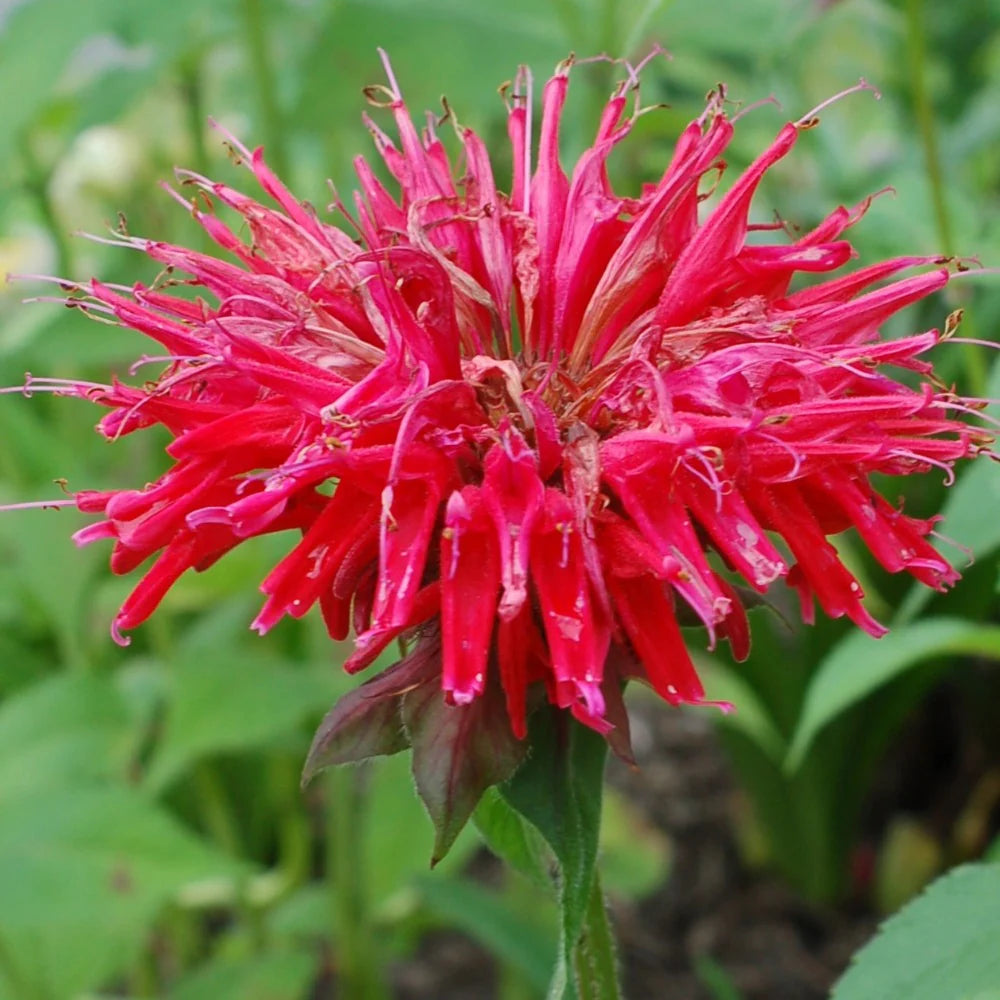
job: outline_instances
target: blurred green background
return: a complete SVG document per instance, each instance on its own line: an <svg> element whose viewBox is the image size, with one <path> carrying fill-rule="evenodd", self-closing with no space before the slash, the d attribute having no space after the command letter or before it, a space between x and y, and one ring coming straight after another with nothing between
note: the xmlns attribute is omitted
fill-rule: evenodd
<svg viewBox="0 0 1000 1000"><path fill-rule="evenodd" d="M864 262L895 254L950 253L1000 265L1000 15L994 0L960 0L947 4L894 0L623 0L173 0L0 0L0 271L130 283L156 274L143 258L71 235L81 230L105 236L123 214L132 233L203 246L199 227L156 185L180 165L253 189L230 159L208 116L266 154L297 195L323 207L330 179L344 195L352 190L352 158L371 152L361 88L383 80L376 46L386 48L415 118L447 97L460 122L476 127L506 164L504 110L496 88L527 62L540 83L568 53L641 57L657 42L670 50L643 73L643 104L665 106L643 117L613 168L621 189L658 177L681 127L701 110L705 93L723 80L734 103L776 98L741 121L730 156L733 172L763 149L780 126L864 77L881 90L837 103L761 186L756 222L779 216L805 229L833 209L891 185L852 235ZM110 578L101 543L77 552L68 538L84 519L66 510L3 513L0 522L0 1000L59 1000L88 996L295 1000L333 996L334 980L353 982L354 996L387 996L390 964L412 954L435 927L456 927L495 955L505 1000L542 996L554 947L554 912L529 882L475 878L484 863L471 830L433 876L426 871L432 837L400 757L298 791L298 774L314 725L348 682L317 620L283 623L263 642L246 630L260 599L255 586L291 541L280 537L250 542L207 573L182 580L127 650L112 644L107 626L133 581ZM837 623L793 631L766 617L755 623L756 653L739 671L721 661L705 666L713 690L741 705L737 716L718 720L751 811L733 818L749 864L775 868L806 898L834 904L849 891L849 862L873 773L904 718L944 676L983 710L967 721L986 755L976 787L997 768L995 672L961 669L999 654L1000 640L982 625L995 609L1000 481L987 464L959 480L944 530L980 556L968 578L948 599L908 597L907 581L883 578L845 538L843 551L865 581L875 615L899 623L897 646L873 648ZM0 397L0 503L60 496L58 478L76 489L141 485L165 469L164 439L151 432L109 446L91 432L98 414L80 400ZM52 295L52 286L24 279L0 288L0 385L18 386L27 372L62 377L121 378L148 346L136 336L49 303L22 304L22 298ZM607 889L624 900L661 891L669 876L668 848L628 803L613 798L603 838ZM881 855L904 872L865 904L890 909L940 868L984 849L1000 794L987 788L970 832L920 833L915 851ZM973 276L892 326L890 332L942 324L950 310L967 308L962 334L994 340L1000 323L1000 281ZM563 163L585 146L618 69L600 61L574 70ZM1000 394L990 351L955 346L936 352L942 376L970 392ZM938 475L921 484L890 484L920 514L939 509L945 494Z"/></svg>

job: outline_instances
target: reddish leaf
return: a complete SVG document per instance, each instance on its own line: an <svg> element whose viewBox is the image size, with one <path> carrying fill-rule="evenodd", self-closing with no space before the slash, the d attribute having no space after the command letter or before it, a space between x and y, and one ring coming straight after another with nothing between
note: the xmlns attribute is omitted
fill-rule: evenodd
<svg viewBox="0 0 1000 1000"><path fill-rule="evenodd" d="M472 813L486 789L511 777L525 756L528 743L516 739L511 730L499 685L493 675L483 695L467 705L447 705L437 685L427 684L407 692L402 698L402 716L413 751L412 767L417 789L435 827L435 841L431 864L435 864L443 858Z"/></svg>
<svg viewBox="0 0 1000 1000"><path fill-rule="evenodd" d="M303 770L302 783L306 784L321 770L333 765L358 762L374 756L394 754L410 746L401 712L402 699L408 691L428 687L435 696L441 697L439 686L431 682L438 674L439 646L436 640L424 640L404 659L341 698L324 718L316 732Z"/></svg>

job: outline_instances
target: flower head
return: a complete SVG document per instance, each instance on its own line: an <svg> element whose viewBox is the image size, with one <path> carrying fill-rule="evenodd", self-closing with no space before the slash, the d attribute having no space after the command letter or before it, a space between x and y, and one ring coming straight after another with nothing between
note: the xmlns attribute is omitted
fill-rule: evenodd
<svg viewBox="0 0 1000 1000"><path fill-rule="evenodd" d="M398 637L416 643L401 665L375 679L334 721L340 728L390 709L408 692L481 712L522 738L531 708L546 699L628 751L622 681L641 678L672 704L705 697L682 638L677 614L691 614L745 656L750 636L736 581L762 593L782 577L798 591L806 620L815 606L882 634L828 537L852 525L882 565L942 590L957 574L926 540L934 522L908 516L874 492L872 473L903 475L945 467L975 451L986 437L954 417L963 402L935 382L924 356L941 338L935 329L892 341L878 337L886 318L948 283L943 260L901 256L832 276L856 255L843 236L871 204L837 208L805 236L749 223L750 204L763 174L791 151L814 117L790 124L709 209L703 183L717 174L735 127L719 94L682 133L660 179L627 196L611 189L607 158L628 136L639 114L635 73L608 100L591 144L567 175L559 160L559 126L572 68L567 61L544 86L536 155L530 77L523 70L506 93L514 176L496 179L481 137L456 124L461 160L453 164L432 123L417 131L386 63L389 84L368 94L394 121L396 139L368 121L378 152L395 183L387 188L364 159L355 161L360 189L335 226L291 195L256 152L232 142L267 196L267 204L190 172L179 179L197 189L193 215L220 249L219 256L128 235L119 240L164 265L166 280L123 290L92 280L75 302L156 339L170 358L154 383L67 387L110 409L99 428L109 439L159 423L169 429L171 467L149 487L75 494L79 509L105 518L77 534L79 543L112 538L111 569L122 574L157 556L115 618L115 635L143 623L183 571L205 568L249 536L295 528L302 537L265 578L257 631L318 606L333 638L356 637L346 669L361 671ZM246 241L212 212L221 201L243 217ZM817 277L793 292L789 285L800 271Z"/></svg>

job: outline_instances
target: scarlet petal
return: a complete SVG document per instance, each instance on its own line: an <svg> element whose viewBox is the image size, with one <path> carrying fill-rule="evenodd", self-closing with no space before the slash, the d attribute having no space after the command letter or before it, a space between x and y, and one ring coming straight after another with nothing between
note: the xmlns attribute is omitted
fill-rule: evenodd
<svg viewBox="0 0 1000 1000"><path fill-rule="evenodd" d="M726 489L721 482L715 491L695 475L678 476L678 486L684 501L721 552L755 589L762 593L778 578L787 572L787 565L732 483Z"/></svg>
<svg viewBox="0 0 1000 1000"><path fill-rule="evenodd" d="M922 537L930 529L930 525L909 517L894 509L881 497L873 493L866 495L858 484L842 472L828 470L817 477L831 499L840 505L872 553L887 570L894 573L905 569L926 585L941 590L957 581L958 575L943 557Z"/></svg>
<svg viewBox="0 0 1000 1000"><path fill-rule="evenodd" d="M357 636L355 643L355 652L344 662L344 670L349 673L355 673L369 666L392 642L409 629L426 622L440 611L440 588L438 580L418 591L407 621L395 626L374 628Z"/></svg>
<svg viewBox="0 0 1000 1000"><path fill-rule="evenodd" d="M535 626L531 609L525 604L513 618L499 619L497 625L497 656L501 680L512 730L519 740L527 736L526 710L528 685L534 680L547 678L549 674L544 641Z"/></svg>
<svg viewBox="0 0 1000 1000"><path fill-rule="evenodd" d="M796 486L788 483L754 488L753 500L768 526L781 534L798 561L798 574L789 574L789 583L798 584L803 605L804 619L807 594L803 584L817 597L824 610L830 617L837 618L845 615L874 637L883 636L887 630L866 611L862 603L863 592L859 583L841 562L835 548L828 542Z"/></svg>
<svg viewBox="0 0 1000 1000"><path fill-rule="evenodd" d="M498 592L500 587L500 560L495 528L477 487L466 487L451 495L447 504L440 551L441 571L442 685L454 704L466 704L483 693Z"/></svg>
<svg viewBox="0 0 1000 1000"><path fill-rule="evenodd" d="M380 530L379 567L372 627L379 628L393 628L407 619L420 586L431 535L441 499L440 487L434 480L405 479L387 487L383 494L383 510Z"/></svg>
<svg viewBox="0 0 1000 1000"><path fill-rule="evenodd" d="M765 172L792 149L798 135L796 126L789 124L784 127L771 145L741 176L682 252L661 294L655 320L662 326L675 326L692 320L711 298L718 287L718 275L723 265L737 254L742 247L747 230L747 217L752 197Z"/></svg>
<svg viewBox="0 0 1000 1000"><path fill-rule="evenodd" d="M559 124L568 86L568 74L560 72L550 79L544 88L542 120L538 157L538 167L531 184L532 216L536 223L539 252L538 267L539 281L545 292L540 298L540 306L537 323L525 335L526 344L535 353L544 356L554 345L555 302L561 292L555 287L554 275L559 245L563 227L569 183L559 163Z"/></svg>
<svg viewBox="0 0 1000 1000"><path fill-rule="evenodd" d="M510 428L502 433L500 444L492 448L486 457L482 493L482 498L496 526L502 570L503 593L499 607L500 618L512 618L526 601L530 545L533 528L542 504L543 486L538 475L536 458L520 434Z"/></svg>
<svg viewBox="0 0 1000 1000"><path fill-rule="evenodd" d="M745 609L736 591L728 581L720 577L719 584L730 599L730 611L719 627L720 632L729 642L734 658L739 662L746 660L750 653L751 639L749 623Z"/></svg>
<svg viewBox="0 0 1000 1000"><path fill-rule="evenodd" d="M664 493L661 482L669 482L675 464L669 448L632 451L630 442L621 442L621 448L606 446L602 451L604 475L620 497L625 508L639 530L661 557L663 573L699 616L714 637L714 626L729 612L729 601L720 588L715 574L709 566L686 509L676 498Z"/></svg>
<svg viewBox="0 0 1000 1000"><path fill-rule="evenodd" d="M565 495L553 488L545 491L544 512L532 536L532 576L538 596L560 701L568 705L579 700L583 702L590 717L599 718L604 715L604 703L600 688L604 664L610 641L610 629L601 620L591 599L582 546L571 507Z"/></svg>
<svg viewBox="0 0 1000 1000"><path fill-rule="evenodd" d="M355 489L349 484L341 484L323 511L306 532L301 541L271 572L261 585L261 590L269 597L252 625L262 633L267 631L285 614L301 618L321 596L327 594L346 554L359 538L370 531L377 515L377 505L371 496ZM335 611L328 602L326 608L334 622L343 622L344 611ZM338 625L335 638L346 638L346 632Z"/></svg>
<svg viewBox="0 0 1000 1000"><path fill-rule="evenodd" d="M672 704L698 703L704 700L704 691L689 655L671 603L665 593L663 584L650 576L626 578L613 576L607 581L617 616L630 640L654 690Z"/></svg>

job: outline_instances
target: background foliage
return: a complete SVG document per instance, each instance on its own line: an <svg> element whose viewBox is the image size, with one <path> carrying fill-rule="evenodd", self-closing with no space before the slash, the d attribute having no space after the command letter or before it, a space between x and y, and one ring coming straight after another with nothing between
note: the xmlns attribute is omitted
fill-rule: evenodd
<svg viewBox="0 0 1000 1000"><path fill-rule="evenodd" d="M614 168L619 185L636 185L660 173L677 131L701 110L704 93L721 79L736 103L777 98L741 121L732 152L733 168L746 164L783 123L864 77L879 85L881 102L862 94L832 108L764 184L757 205L807 229L839 202L851 204L892 184L853 235L863 259L940 251L1000 263L1000 35L992 0L923 4L918 0L717 0L708 6L698 0L225 0L148 5L128 0L0 0L0 270L126 282L153 277L145 260L69 235L78 229L103 234L122 212L131 232L191 243L204 237L157 185L177 164L245 185L207 121L210 114L251 145L261 142L294 191L320 206L330 200L326 180L349 193L352 157L369 151L361 87L382 79L375 46L387 48L414 115L447 97L458 117L504 148L503 108L495 89L527 61L540 81L568 52L641 56L659 41L673 53L644 72L643 103L666 106L644 117ZM374 970L412 951L430 928L456 924L498 956L507 998L540 996L556 944L556 918L525 877L487 888L464 871L479 842L469 830L433 876L426 871L433 835L413 794L404 758L331 778L300 794L297 775L316 721L348 684L317 621L282 624L264 643L248 633L258 582L290 542L280 536L248 544L205 574L184 579L125 651L111 644L106 628L130 581L109 578L100 545L76 552L68 538L83 520L67 510L3 514L0 530L0 1000L61 1000L100 990L119 997L294 999L317 994L336 973L373 998L386 994ZM995 609L1000 477L982 462L946 496L938 477L906 487L908 506L927 514L946 502L946 533L976 553L977 563L946 600L885 577L843 538L877 616L898 628L878 644L835 622L797 629L777 615L757 614L753 658L737 669L720 658L705 666L713 691L741 707L718 725L751 807L740 834L750 862L776 867L809 899L842 899L872 774L906 716L945 676L969 709L963 720L992 758L955 828L882 842L870 903L890 910L941 868L981 854L995 826L999 757L996 659L1000 658L1000 631L987 623ZM163 467L162 440L148 434L107 447L90 430L96 414L79 400L0 398L0 502L58 496L57 476L73 489L121 486L153 479ZM19 280L0 294L0 384L20 385L25 371L68 378L122 374L147 348L136 336L49 304L21 305L49 287ZM610 799L602 838L606 888L628 896L657 891L668 876L666 852L625 803ZM994 339L1000 326L1000 283L969 277L898 327L940 325L949 311L966 307L963 335ZM599 61L574 72L565 157L582 147L618 70ZM988 350L954 345L938 351L940 370L967 390L1000 398L1000 374Z"/></svg>

